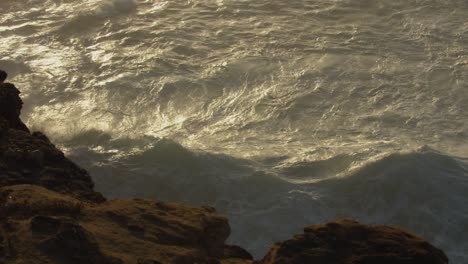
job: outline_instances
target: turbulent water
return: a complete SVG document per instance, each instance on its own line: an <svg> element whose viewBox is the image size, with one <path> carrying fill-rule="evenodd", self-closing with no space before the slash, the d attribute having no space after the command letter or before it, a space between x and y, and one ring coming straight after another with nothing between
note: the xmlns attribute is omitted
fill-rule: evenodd
<svg viewBox="0 0 468 264"><path fill-rule="evenodd" d="M25 104L22 116L29 126L45 132L69 155L92 173L97 189L109 197L141 196L200 205L211 205L228 215L233 230L230 241L248 249L259 258L273 242L288 238L306 225L344 217L357 219L365 223L379 223L403 226L446 251L452 263L468 263L468 21L468 1L464 0L181 0L168 1L146 0L0 0L0 67L8 71L12 81L21 89Z"/></svg>

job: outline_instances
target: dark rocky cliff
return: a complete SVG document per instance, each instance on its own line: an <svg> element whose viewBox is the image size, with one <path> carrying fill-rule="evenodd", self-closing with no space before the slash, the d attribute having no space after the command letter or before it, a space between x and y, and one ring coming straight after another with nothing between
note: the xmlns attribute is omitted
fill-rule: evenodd
<svg viewBox="0 0 468 264"><path fill-rule="evenodd" d="M146 264L169 263L305 263L401 264L418 263L438 264L449 263L444 253L423 240L401 229L382 226L369 226L346 220L305 228L305 233L275 245L263 260L253 261L251 255L240 247L224 244L231 231L227 219L208 207L200 208L143 199L115 199L108 202L100 193L94 192L92 180L88 173L69 160L40 132L31 133L19 118L22 102L19 95L11 84L1 84L0 91L0 263L125 263Z"/></svg>
<svg viewBox="0 0 468 264"><path fill-rule="evenodd" d="M19 116L22 105L18 90L12 84L6 83L0 85L0 179L0 186L19 184L32 184L42 186L51 190L85 200L97 202L104 202L103 196L93 190L94 185L90 176L87 171L79 167L64 156L64 154L53 145L46 136L39 132L30 134L29 130L20 119Z"/></svg>

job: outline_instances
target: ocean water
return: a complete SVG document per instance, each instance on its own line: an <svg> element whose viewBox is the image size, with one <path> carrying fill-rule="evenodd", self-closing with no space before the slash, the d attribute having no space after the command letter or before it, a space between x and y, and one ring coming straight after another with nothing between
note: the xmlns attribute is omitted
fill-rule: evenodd
<svg viewBox="0 0 468 264"><path fill-rule="evenodd" d="M468 72L468 0L180 0L168 1L146 0L0 0L0 67L10 72L11 80L20 88L25 103L21 118L33 129L43 131L74 160L92 173L97 189L109 197L148 197L197 205L210 205L229 217L233 231L229 242L241 245L258 257L262 257L274 241L284 240L301 231L303 226L345 217L365 222L402 226L425 238L446 252L453 264L468 264Z"/></svg>

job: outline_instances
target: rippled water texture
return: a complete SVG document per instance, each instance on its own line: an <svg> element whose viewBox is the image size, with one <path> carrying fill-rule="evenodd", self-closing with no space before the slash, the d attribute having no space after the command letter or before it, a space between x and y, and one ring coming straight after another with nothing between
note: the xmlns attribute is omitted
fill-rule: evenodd
<svg viewBox="0 0 468 264"><path fill-rule="evenodd" d="M22 92L25 103L22 118L34 129L44 131L77 161L91 171L99 190L108 196L142 196L198 204L210 204L229 216L233 227L231 242L241 244L260 257L272 241L288 238L306 225L342 217L352 217L364 222L401 225L430 240L448 253L452 263L468 263L468 164L468 2L464 0L333 0L264 0L190 0L186 1L126 0L1 0L0 5L0 68L6 69Z"/></svg>

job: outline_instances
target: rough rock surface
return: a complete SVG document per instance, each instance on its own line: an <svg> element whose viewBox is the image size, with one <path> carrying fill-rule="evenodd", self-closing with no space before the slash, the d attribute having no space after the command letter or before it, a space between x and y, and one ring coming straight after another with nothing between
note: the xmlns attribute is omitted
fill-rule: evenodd
<svg viewBox="0 0 468 264"><path fill-rule="evenodd" d="M0 83L0 116L6 119L10 127L28 132L30 131L26 126L20 119L20 114L23 103L19 95L20 91L11 83Z"/></svg>
<svg viewBox="0 0 468 264"><path fill-rule="evenodd" d="M309 226L304 229L304 234L297 236L290 240L276 244L270 251L267 256L263 259L262 263L267 264L274 263L279 264L288 263L292 264L313 263L370 264L439 264L448 263L448 259L442 251L432 246L422 239L399 228L377 225L363 225L351 220L340 220L335 222L331 222L324 225L315 225Z"/></svg>
<svg viewBox="0 0 468 264"><path fill-rule="evenodd" d="M30 134L29 130L21 121L19 116L22 105L22 101L19 97L19 92L15 92L16 88L7 83L0 85L0 186L19 184L32 184L39 185L58 192L67 194L81 199L101 202L105 200L101 194L93 190L94 184L90 176L86 170L82 169L65 157L63 153L54 146L44 134L37 132Z"/></svg>
<svg viewBox="0 0 468 264"><path fill-rule="evenodd" d="M92 180L88 173L69 160L40 132L31 133L19 118L22 102L15 87L0 83L0 263L55 263L72 264L76 263L105 264L159 264L163 263L190 264L294 263L331 264L391 264L436 264L448 262L444 253L422 240L400 229L382 226L368 226L345 220L323 225L306 227L304 234L287 241L276 244L263 260L254 262L250 254L242 248L224 244L231 231L227 219L208 207L200 208L142 199L115 199L107 202L102 195L94 191Z"/></svg>
<svg viewBox="0 0 468 264"><path fill-rule="evenodd" d="M117 199L101 203L87 202L34 185L16 185L0 188L0 196L2 200L1 215L6 216L2 222L3 244L0 244L0 263L153 263L217 263L243 260L239 263L247 263L251 256L245 251L234 246L228 246L224 244L231 231L226 218L217 214L213 208L200 208L141 199Z"/></svg>

